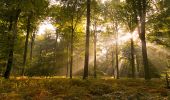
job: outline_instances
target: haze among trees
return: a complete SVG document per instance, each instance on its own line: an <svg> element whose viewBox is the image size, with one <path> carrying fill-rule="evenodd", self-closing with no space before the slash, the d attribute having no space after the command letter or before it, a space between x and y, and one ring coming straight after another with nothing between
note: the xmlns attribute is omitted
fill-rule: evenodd
<svg viewBox="0 0 170 100"><path fill-rule="evenodd" d="M0 77L0 100L10 100L13 98L19 100L30 100L34 99L41 100L92 100L141 100L170 100L170 91L167 89L170 88L170 4L170 0L0 0Z"/></svg>

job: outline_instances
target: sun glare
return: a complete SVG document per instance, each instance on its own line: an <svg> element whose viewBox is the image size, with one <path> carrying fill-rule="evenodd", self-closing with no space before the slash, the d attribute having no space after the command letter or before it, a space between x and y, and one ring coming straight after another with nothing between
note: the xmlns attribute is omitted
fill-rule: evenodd
<svg viewBox="0 0 170 100"><path fill-rule="evenodd" d="M56 28L52 25L50 21L46 20L42 22L39 26L39 28L37 34L40 35L44 34L45 32L45 31L49 30L53 32L55 32Z"/></svg>
<svg viewBox="0 0 170 100"><path fill-rule="evenodd" d="M132 33L124 33L122 32L124 31L118 31L121 32L124 34L121 36L119 36L118 41L118 43L123 43L129 41L132 37L135 42L138 38L138 33L136 28L135 31Z"/></svg>
<svg viewBox="0 0 170 100"><path fill-rule="evenodd" d="M105 3L107 1L111 1L109 0L101 0L101 3Z"/></svg>
<svg viewBox="0 0 170 100"><path fill-rule="evenodd" d="M55 5L59 5L61 3L58 1L54 0L50 0L50 6Z"/></svg>
<svg viewBox="0 0 170 100"><path fill-rule="evenodd" d="M107 1L112 1L110 0L99 0L102 2L100 3L105 3ZM125 0L120 0L120 2L125 2Z"/></svg>

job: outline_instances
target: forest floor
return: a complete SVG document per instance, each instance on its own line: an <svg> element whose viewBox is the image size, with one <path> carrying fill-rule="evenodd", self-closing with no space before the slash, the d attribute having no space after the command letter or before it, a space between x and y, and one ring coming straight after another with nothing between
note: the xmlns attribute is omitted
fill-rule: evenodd
<svg viewBox="0 0 170 100"><path fill-rule="evenodd" d="M142 79L121 79L117 80L109 78L97 79L91 79L85 80L74 78L76 79L56 78L13 78L9 80L6 80L2 78L0 80L0 100L170 100L170 90L169 90L165 88L166 84L165 85L165 80L161 79L153 79L150 81L146 81Z"/></svg>

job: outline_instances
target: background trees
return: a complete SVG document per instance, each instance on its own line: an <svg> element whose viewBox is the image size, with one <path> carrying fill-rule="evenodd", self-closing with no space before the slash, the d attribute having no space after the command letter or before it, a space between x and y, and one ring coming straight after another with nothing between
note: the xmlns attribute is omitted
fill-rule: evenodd
<svg viewBox="0 0 170 100"><path fill-rule="evenodd" d="M52 4L51 1L45 0L40 0L32 1L34 0L18 1L16 0L7 2L3 0L0 3L0 53L0 58L1 74L8 78L10 74L12 66L13 65L12 75L26 75L30 76L39 75L39 76L44 75L46 76L51 75L64 75L72 77L75 76L83 76L84 80L88 75L99 76L107 76L114 75L117 79L121 77L144 77L148 80L152 77L158 77L161 72L169 65L169 24L169 1L167 0L154 1L142 0L127 0L123 2L119 0L112 0L103 2L96 0L92 0L88 1L84 0L60 0ZM45 28L53 27L53 29L44 31L40 34L39 31L42 24L46 24ZM155 51L159 54L154 57L151 55ZM158 59L166 59L162 62ZM141 40L141 46L139 40ZM27 55L29 55L29 60ZM158 47L163 46L165 47Z"/></svg>

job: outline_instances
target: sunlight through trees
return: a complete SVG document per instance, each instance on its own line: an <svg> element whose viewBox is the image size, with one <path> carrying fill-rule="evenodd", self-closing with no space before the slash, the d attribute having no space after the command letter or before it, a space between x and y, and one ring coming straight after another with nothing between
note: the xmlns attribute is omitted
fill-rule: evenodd
<svg viewBox="0 0 170 100"><path fill-rule="evenodd" d="M18 1L16 0L8 2L3 0L0 3L0 19L1 27L0 36L0 67L0 74L6 78L13 76L64 76L72 78L79 76L83 77L84 80L92 76L96 78L103 76L113 77L118 79L126 77L131 78L144 78L149 81L152 78L160 78L163 72L168 71L170 62L169 57L169 50L170 45L169 28L170 17L169 12L169 0L138 0L140 1L132 0L54 0Z"/></svg>

